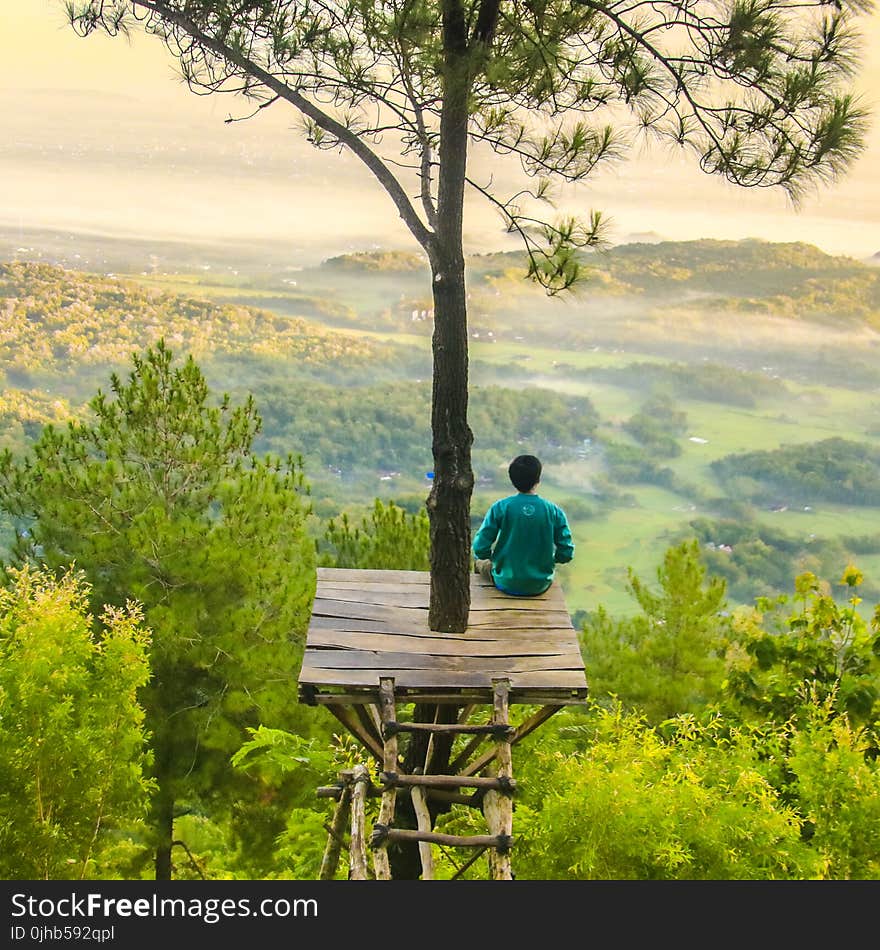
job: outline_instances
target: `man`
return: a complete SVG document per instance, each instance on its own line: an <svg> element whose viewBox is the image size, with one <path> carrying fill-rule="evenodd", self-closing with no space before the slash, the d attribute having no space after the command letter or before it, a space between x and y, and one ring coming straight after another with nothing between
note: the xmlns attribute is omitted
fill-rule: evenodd
<svg viewBox="0 0 880 950"><path fill-rule="evenodd" d="M541 497L537 492L542 473L542 464L536 456L521 454L510 463L508 474L517 493L494 502L488 511L474 539L472 547L475 558L475 571L494 584L502 592L517 596L536 596L547 590L554 579L556 564L570 563L575 552L567 517L559 506Z"/></svg>

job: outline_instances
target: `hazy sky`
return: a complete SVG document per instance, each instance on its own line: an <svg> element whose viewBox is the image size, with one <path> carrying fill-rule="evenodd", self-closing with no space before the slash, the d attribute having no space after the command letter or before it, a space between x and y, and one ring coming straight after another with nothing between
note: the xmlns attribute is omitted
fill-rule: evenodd
<svg viewBox="0 0 880 950"><path fill-rule="evenodd" d="M0 227L45 227L147 237L272 239L296 247L315 247L321 255L372 246L415 247L385 195L353 157L314 151L299 137L296 112L279 104L252 121L224 124L233 102L226 96L196 97L183 86L174 71L174 62L157 39L137 35L131 41L96 36L81 40L66 24L61 0L0 0L0 102L3 130L0 139ZM641 154L568 193L565 210L599 209L610 217L614 242L649 233L672 239L759 237L777 241L805 240L827 251L865 258L880 251L880 11L864 21L867 46L858 90L875 114L868 149L845 179L811 197L797 213L781 192L739 188L701 174L687 162L662 151ZM506 246L495 218L472 204L466 225L469 250L487 251Z"/></svg>

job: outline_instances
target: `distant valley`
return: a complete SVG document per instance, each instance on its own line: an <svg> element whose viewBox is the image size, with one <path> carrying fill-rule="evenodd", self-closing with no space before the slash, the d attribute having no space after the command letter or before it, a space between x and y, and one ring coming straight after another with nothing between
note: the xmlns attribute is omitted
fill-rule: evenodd
<svg viewBox="0 0 880 950"><path fill-rule="evenodd" d="M472 511L475 524L491 500L508 490L504 467L514 453L533 451L545 460L544 492L566 508L573 526L578 556L560 572L572 612L589 612L602 603L613 615L635 609L626 589L628 567L650 583L667 545L697 535L710 570L727 578L730 603L751 603L756 596L790 591L796 573L811 569L834 589L848 562L865 572L864 611L880 601L880 269L864 261L830 256L807 244L699 241L626 244L583 259L584 278L575 294L551 299L523 280L523 260L516 254L481 254L468 259L474 468L478 479ZM318 518L363 510L376 496L415 509L424 502L431 465L429 432L431 301L426 265L418 255L382 250L344 255L303 266L276 248L199 248L44 233L2 235L0 275L0 444L20 452L45 424L76 416L112 372L126 372L131 352L164 339L177 356L194 355L217 393L253 394L264 421L259 450L303 455Z"/></svg>

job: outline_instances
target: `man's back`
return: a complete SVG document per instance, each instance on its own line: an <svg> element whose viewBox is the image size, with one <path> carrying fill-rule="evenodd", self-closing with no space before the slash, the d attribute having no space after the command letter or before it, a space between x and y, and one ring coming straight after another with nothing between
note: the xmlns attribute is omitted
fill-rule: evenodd
<svg viewBox="0 0 880 950"><path fill-rule="evenodd" d="M553 581L556 563L566 563L572 559L574 550L570 531L565 514L560 507L533 492L519 492L495 502L490 508L473 542L474 555L478 560L491 559L493 580L499 589L508 593L528 596L542 593Z"/></svg>

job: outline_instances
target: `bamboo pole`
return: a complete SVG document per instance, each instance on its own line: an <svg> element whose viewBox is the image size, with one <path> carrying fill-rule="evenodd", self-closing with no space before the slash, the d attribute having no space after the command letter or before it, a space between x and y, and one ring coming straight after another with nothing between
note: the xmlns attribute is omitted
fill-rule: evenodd
<svg viewBox="0 0 880 950"><path fill-rule="evenodd" d="M367 871L366 843L365 834L365 811L366 789L369 782L369 774L366 766L359 764L353 768L352 781L353 786L351 814L350 859L349 879L354 880L366 880L368 876Z"/></svg>
<svg viewBox="0 0 880 950"><path fill-rule="evenodd" d="M379 780L385 785L430 787L452 789L463 787L490 789L509 791L515 788L515 781L502 776L467 776L430 774L432 775L390 773L382 771L379 775Z"/></svg>
<svg viewBox="0 0 880 950"><path fill-rule="evenodd" d="M399 829L393 829L388 834L388 838L392 841L408 841L427 842L456 847L487 847L494 848L502 845L507 846L507 838L500 841L498 837L493 835L480 835L460 836L436 832L424 832L419 830Z"/></svg>
<svg viewBox="0 0 880 950"><path fill-rule="evenodd" d="M387 771L396 771L398 758L398 741L396 733L387 734L384 726L395 721L396 716L393 678L384 677L380 679L380 699L379 710L385 736L383 750L383 768ZM396 802L397 786L391 785L386 787L383 793L379 814L376 824L385 829L390 828L394 818ZM391 880L390 862L387 847L387 839L383 839L373 851L373 863L377 880Z"/></svg>

